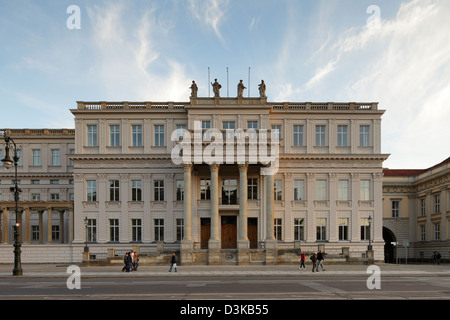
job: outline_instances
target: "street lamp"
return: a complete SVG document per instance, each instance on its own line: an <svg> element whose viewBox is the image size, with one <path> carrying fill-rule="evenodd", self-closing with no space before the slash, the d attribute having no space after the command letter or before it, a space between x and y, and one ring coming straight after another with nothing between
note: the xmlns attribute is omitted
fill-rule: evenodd
<svg viewBox="0 0 450 320"><path fill-rule="evenodd" d="M85 243L84 252L89 252L89 248L87 244L88 240L88 219L86 216L84 220L85 228L85 232L86 234L85 239Z"/></svg>
<svg viewBox="0 0 450 320"><path fill-rule="evenodd" d="M17 147L13 139L6 134L4 134L5 146L5 158L1 160L5 166L5 167L10 168L13 164L15 168L14 187L9 188L14 193L15 205L16 222L14 228L14 264L13 275L22 275L23 273L21 266L21 217L21 213L18 208L19 194L21 191L18 187L18 180L17 169L19 158L17 155ZM10 152L10 145L12 145L14 153L13 157L11 159Z"/></svg>
<svg viewBox="0 0 450 320"><path fill-rule="evenodd" d="M372 222L372 217L370 216L368 217L369 227L369 241L368 250L372 250L371 238L372 236L371 226Z"/></svg>

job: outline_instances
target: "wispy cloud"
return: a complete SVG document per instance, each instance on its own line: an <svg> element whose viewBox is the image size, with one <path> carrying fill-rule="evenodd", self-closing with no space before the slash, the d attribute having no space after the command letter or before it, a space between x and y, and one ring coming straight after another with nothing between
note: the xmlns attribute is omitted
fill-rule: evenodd
<svg viewBox="0 0 450 320"><path fill-rule="evenodd" d="M226 46L226 42L220 30L220 26L225 19L229 0L189 0L189 8L193 16L202 23L207 26L213 29L214 33L222 44L222 45Z"/></svg>

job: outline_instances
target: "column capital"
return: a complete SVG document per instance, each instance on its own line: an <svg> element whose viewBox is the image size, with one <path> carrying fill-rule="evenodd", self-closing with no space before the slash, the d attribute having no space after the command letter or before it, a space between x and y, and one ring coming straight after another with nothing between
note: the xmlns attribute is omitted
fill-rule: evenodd
<svg viewBox="0 0 450 320"><path fill-rule="evenodd" d="M248 170L248 166L249 166L248 162L244 163L238 163L239 172L246 172Z"/></svg>
<svg viewBox="0 0 450 320"><path fill-rule="evenodd" d="M211 172L218 172L220 165L219 163L213 163L209 164L209 165Z"/></svg>

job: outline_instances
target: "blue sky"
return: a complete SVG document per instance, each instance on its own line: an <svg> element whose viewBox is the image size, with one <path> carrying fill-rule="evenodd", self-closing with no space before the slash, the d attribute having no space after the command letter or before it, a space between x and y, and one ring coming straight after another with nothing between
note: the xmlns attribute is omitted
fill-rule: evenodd
<svg viewBox="0 0 450 320"><path fill-rule="evenodd" d="M427 168L449 157L450 119L450 1L423 0L415 1L385 0L381 1L349 0L304 1L298 0L110 0L106 1L48 0L0 0L0 93L1 101L0 128L74 128L73 117L68 109L76 107L76 101L189 101L189 84L195 79L199 87L199 96L208 96L208 66L211 80L217 78L223 87L221 96L236 96L236 84L242 79L248 88L243 95L258 96L257 84L264 78L269 101L316 102L338 101L379 102L379 108L386 110L382 122L382 152L392 154L383 166L393 168ZM68 29L67 24L73 13L66 10L71 4L80 7L80 29ZM230 84L227 88L227 66ZM251 81L248 85L249 67Z"/></svg>

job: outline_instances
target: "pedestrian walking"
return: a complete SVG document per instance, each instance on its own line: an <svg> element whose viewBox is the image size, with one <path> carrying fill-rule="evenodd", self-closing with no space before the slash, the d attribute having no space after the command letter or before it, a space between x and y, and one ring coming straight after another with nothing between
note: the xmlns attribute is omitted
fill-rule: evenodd
<svg viewBox="0 0 450 320"><path fill-rule="evenodd" d="M171 272L173 267L175 268L175 272L177 272L176 257L175 253L172 253L172 256L170 261L171 265L169 271L170 272Z"/></svg>
<svg viewBox="0 0 450 320"><path fill-rule="evenodd" d="M299 269L306 269L305 264L305 254L302 250L301 252L300 259L300 264Z"/></svg>
<svg viewBox="0 0 450 320"><path fill-rule="evenodd" d="M310 260L311 260L313 265L312 266L312 272L314 272L315 266L316 268L317 258L317 252L315 252L311 255Z"/></svg>
<svg viewBox="0 0 450 320"><path fill-rule="evenodd" d="M322 250L321 249L317 255L317 261L316 272L319 272L319 265L322 269L322 271L325 271L323 264L324 258L324 254Z"/></svg>
<svg viewBox="0 0 450 320"><path fill-rule="evenodd" d="M124 272L126 270L127 266L128 252L126 252L124 256L123 263L124 261L124 267L122 268L122 272Z"/></svg>
<svg viewBox="0 0 450 320"><path fill-rule="evenodd" d="M137 252L134 252L133 261L132 263L133 271L137 271L138 265L139 260Z"/></svg>
<svg viewBox="0 0 450 320"><path fill-rule="evenodd" d="M441 255L438 251L436 254L436 261L438 265L440 265Z"/></svg>

